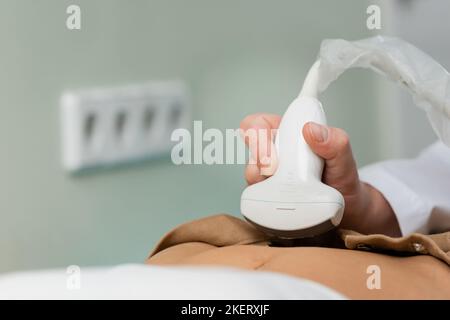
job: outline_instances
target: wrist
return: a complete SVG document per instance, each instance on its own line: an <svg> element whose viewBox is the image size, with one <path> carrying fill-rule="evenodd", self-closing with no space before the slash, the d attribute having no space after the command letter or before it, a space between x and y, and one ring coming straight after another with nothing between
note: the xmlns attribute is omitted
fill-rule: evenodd
<svg viewBox="0 0 450 320"><path fill-rule="evenodd" d="M390 205L381 192L369 184L362 182L360 183L359 202L355 209L353 224L354 230L366 234L372 234L376 233L381 234L385 234L391 236L401 236L401 233L397 219L393 210Z"/></svg>
<svg viewBox="0 0 450 320"><path fill-rule="evenodd" d="M368 224L367 219L367 214L370 209L371 211L370 191L368 187L365 183L359 182L356 187L354 191L350 194L344 195L345 203L345 207L344 216L340 226L343 228L350 229L358 232L365 233Z"/></svg>

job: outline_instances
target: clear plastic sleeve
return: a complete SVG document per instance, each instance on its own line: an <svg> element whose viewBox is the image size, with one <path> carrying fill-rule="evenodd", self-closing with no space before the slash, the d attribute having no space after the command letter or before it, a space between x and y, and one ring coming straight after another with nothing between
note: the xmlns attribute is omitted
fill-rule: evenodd
<svg viewBox="0 0 450 320"><path fill-rule="evenodd" d="M397 38L380 36L370 38L356 41L348 41L340 39L324 40L321 45L319 56L320 61L318 90L322 92L347 69L356 67L369 68L381 74L406 87L411 94L416 105L426 111L429 120L438 137L450 148L450 76L446 69L428 55L408 42Z"/></svg>

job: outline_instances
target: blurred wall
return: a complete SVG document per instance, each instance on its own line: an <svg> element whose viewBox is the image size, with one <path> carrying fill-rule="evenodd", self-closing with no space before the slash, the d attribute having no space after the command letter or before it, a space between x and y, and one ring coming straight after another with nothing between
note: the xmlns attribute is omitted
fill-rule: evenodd
<svg viewBox="0 0 450 320"><path fill-rule="evenodd" d="M43 0L39 1L1 0L0 5L0 142L3 148L0 160L0 271L63 266L71 264L98 265L143 261L157 239L169 229L188 220L219 212L239 215L239 196L244 185L243 166L173 166L167 158L134 166L74 177L63 172L60 163L58 100L62 90L144 82L150 80L182 78L191 89L194 119L204 120L204 127L235 128L246 114L263 111L282 113L298 92L308 68L314 60L322 39L338 37L355 39L374 35L366 27L366 1L230 0L157 0L153 1L87 0ZM329 88L322 99L330 124L345 128L351 136L355 154L360 165L381 159L380 142L377 138L377 78L368 72L358 70L349 72ZM70 31L65 28L66 8L70 4L79 4L82 11L82 31Z"/></svg>

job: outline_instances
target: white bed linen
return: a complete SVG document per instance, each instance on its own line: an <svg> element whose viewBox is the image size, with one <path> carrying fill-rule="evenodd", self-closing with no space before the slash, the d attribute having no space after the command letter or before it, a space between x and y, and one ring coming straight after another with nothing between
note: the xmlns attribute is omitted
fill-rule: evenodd
<svg viewBox="0 0 450 320"><path fill-rule="evenodd" d="M0 299L344 299L342 295L329 288L315 282L271 272L249 271L231 268L213 267L184 267L150 266L138 264L129 264L113 267L92 267L81 268L79 282L73 281L73 275L68 274L65 269L12 273L0 275ZM68 283L80 283L80 289L68 289Z"/></svg>

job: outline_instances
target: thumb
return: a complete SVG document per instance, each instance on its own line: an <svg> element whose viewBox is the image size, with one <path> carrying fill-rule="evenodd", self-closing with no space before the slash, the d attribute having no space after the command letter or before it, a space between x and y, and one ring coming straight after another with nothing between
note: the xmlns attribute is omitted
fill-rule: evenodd
<svg viewBox="0 0 450 320"><path fill-rule="evenodd" d="M312 122L308 122L304 126L302 131L305 141L316 154L325 160L325 166L322 178L323 182L337 189L345 195L351 195L359 188L359 181L356 163L353 157L348 135L344 130L337 128L330 127Z"/></svg>

